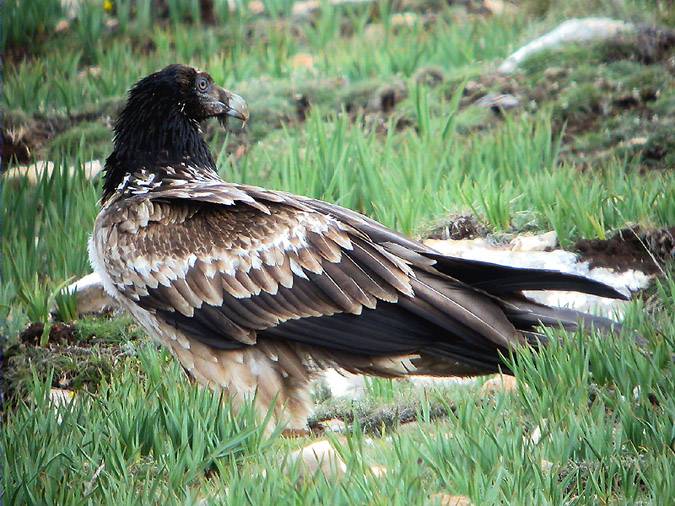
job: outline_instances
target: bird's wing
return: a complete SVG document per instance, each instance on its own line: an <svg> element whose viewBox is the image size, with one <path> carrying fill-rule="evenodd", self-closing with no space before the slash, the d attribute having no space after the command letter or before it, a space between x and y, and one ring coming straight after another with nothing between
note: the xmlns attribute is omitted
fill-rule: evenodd
<svg viewBox="0 0 675 506"><path fill-rule="evenodd" d="M443 255L432 248L396 232L371 219L352 210L322 201L305 197L296 197L306 207L332 216L367 234L375 242L384 246L387 250L404 258L434 266L434 270L443 273L476 289L487 291L493 295L510 296L524 290L558 290L577 291L608 298L629 299L626 295L603 283L581 276L553 270L514 267L488 262Z"/></svg>
<svg viewBox="0 0 675 506"><path fill-rule="evenodd" d="M157 191L109 213L106 267L118 289L129 298L193 338L217 348L232 349L255 344L260 336L292 340L330 350L374 356L416 352L442 340L446 355L464 359L463 353L471 355L477 364L496 361L495 347L508 347L523 340L496 303L486 295L432 269L432 261L412 250L398 245L399 251L374 241L360 218L340 219L339 213L328 213L292 196L254 188L215 184L210 188L173 188Z"/></svg>

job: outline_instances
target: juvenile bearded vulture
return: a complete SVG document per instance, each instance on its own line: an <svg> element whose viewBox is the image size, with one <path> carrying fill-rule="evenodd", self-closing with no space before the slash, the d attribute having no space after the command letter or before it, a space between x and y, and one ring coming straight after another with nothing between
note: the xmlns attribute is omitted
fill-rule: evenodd
<svg viewBox="0 0 675 506"><path fill-rule="evenodd" d="M221 180L200 128L201 121L214 116L224 124L228 116L246 120L249 116L244 99L215 85L208 74L184 65L172 65L137 82L115 124L114 150L106 162L102 204L90 244L91 263L104 281L105 289L125 307L150 335L169 348L183 366L199 382L227 392L236 404L257 392L258 409L265 413L274 399L276 420L302 430L311 406L307 388L314 374L327 367L386 377L413 375L464 376L510 371L498 356L527 343L537 346L543 342L538 326L560 326L570 329L591 322L602 327L610 325L609 321L567 310L549 308L526 299L521 290L574 290L606 297L625 298L619 292L598 282L554 271L515 268L445 256L354 211L314 199Z"/></svg>

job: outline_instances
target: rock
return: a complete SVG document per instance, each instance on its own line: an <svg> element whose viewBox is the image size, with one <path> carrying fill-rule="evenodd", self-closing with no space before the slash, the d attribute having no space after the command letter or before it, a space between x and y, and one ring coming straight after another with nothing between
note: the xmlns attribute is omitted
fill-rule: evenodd
<svg viewBox="0 0 675 506"><path fill-rule="evenodd" d="M427 239L423 243L446 255L464 258L472 258L479 259L480 253L484 250L495 250L499 251L502 248L497 248L489 243L485 238L480 237L473 239L459 239L461 240L447 239L443 240Z"/></svg>
<svg viewBox="0 0 675 506"><path fill-rule="evenodd" d="M291 57L290 62L291 67L295 69L300 69L302 68L310 70L314 68L314 58L312 55L305 53L297 53Z"/></svg>
<svg viewBox="0 0 675 506"><path fill-rule="evenodd" d="M553 463L545 459L541 459L540 463L540 467L544 473L550 473L555 465Z"/></svg>
<svg viewBox="0 0 675 506"><path fill-rule="evenodd" d="M534 445L536 445L540 442L542 434L542 433L541 429L539 425L537 425L532 432L529 437L529 441Z"/></svg>
<svg viewBox="0 0 675 506"><path fill-rule="evenodd" d="M463 496L447 494L443 493L437 493L430 496L430 504L438 506L472 506L473 503L471 501L467 496Z"/></svg>
<svg viewBox="0 0 675 506"><path fill-rule="evenodd" d="M107 18L104 22L106 29L112 32L116 31L119 27L119 20L114 18Z"/></svg>
<svg viewBox="0 0 675 506"><path fill-rule="evenodd" d="M342 433L346 431L346 426L345 422L336 418L332 418L334 419L324 420L320 421L318 424L322 431L327 432L325 431L331 432Z"/></svg>
<svg viewBox="0 0 675 506"><path fill-rule="evenodd" d="M517 381L515 377L503 375L497 375L486 381L481 388L481 392L487 394L494 394L500 392L511 392L516 390L517 386Z"/></svg>
<svg viewBox="0 0 675 506"><path fill-rule="evenodd" d="M496 15L504 14L506 13L510 14L515 11L515 7L513 4L507 3L502 0L483 0L483 7L488 10L491 14Z"/></svg>
<svg viewBox="0 0 675 506"><path fill-rule="evenodd" d="M118 306L113 299L108 296L103 287L102 281L97 273L91 273L68 286L66 290L76 294L78 315L106 313L114 309Z"/></svg>
<svg viewBox="0 0 675 506"><path fill-rule="evenodd" d="M553 30L525 45L506 58L499 68L499 72L506 74L514 72L520 64L533 55L548 49L553 49L565 44L584 42L608 40L629 32L635 31L635 25L623 21L598 17L568 19Z"/></svg>
<svg viewBox="0 0 675 506"><path fill-rule="evenodd" d="M40 160L28 165L15 166L6 172L5 178L9 180L18 180L25 177L31 185L35 185L44 177L50 177L53 173L55 169L55 162ZM99 160L91 160L84 163L83 166L85 177L90 180L96 177L103 169L103 163ZM68 166L67 173L71 177L75 175L80 167Z"/></svg>
<svg viewBox="0 0 675 506"><path fill-rule="evenodd" d="M396 13L391 16L390 22L393 27L413 27L417 23L419 19L418 15L412 12L404 12L400 13Z"/></svg>
<svg viewBox="0 0 675 506"><path fill-rule="evenodd" d="M510 94L500 94L490 93L476 101L474 105L481 107L488 108L496 112L508 110L516 108L520 106L520 102L518 98Z"/></svg>
<svg viewBox="0 0 675 506"><path fill-rule="evenodd" d="M640 137L635 137L619 143L618 146L621 147L626 147L643 146L647 143L648 139L648 137L644 136L638 136Z"/></svg>
<svg viewBox="0 0 675 506"><path fill-rule="evenodd" d="M370 470L374 478L380 478L385 477L388 471L386 467L378 465L372 465L371 467L370 465Z"/></svg>
<svg viewBox="0 0 675 506"><path fill-rule="evenodd" d="M69 20L74 20L78 16L81 6L83 0L60 0L61 8Z"/></svg>
<svg viewBox="0 0 675 506"><path fill-rule="evenodd" d="M323 3L319 0L307 0L305 1L293 3L292 12L293 16L298 17L305 17L321 9ZM374 0L329 0L329 4L333 6L350 5L355 4L370 3Z"/></svg>
<svg viewBox="0 0 675 506"><path fill-rule="evenodd" d="M61 19L56 25L54 29L55 33L62 33L67 32L70 28L70 23L69 21L65 19Z"/></svg>
<svg viewBox="0 0 675 506"><path fill-rule="evenodd" d="M551 231L543 234L533 235L522 235L515 238L510 242L511 250L514 251L521 251L525 252L530 251L544 251L552 249L557 245L557 235L555 231Z"/></svg>
<svg viewBox="0 0 675 506"><path fill-rule="evenodd" d="M380 23L368 23L364 29L363 37L367 43L380 43L384 39L385 31L384 26Z"/></svg>
<svg viewBox="0 0 675 506"><path fill-rule="evenodd" d="M89 66L78 72L78 79L84 79L90 77L99 77L101 74L101 66Z"/></svg>
<svg viewBox="0 0 675 506"><path fill-rule="evenodd" d="M248 3L248 5L249 11L253 14L258 15L264 13L265 9L264 3L258 0L254 0ZM236 7L237 3L233 2Z"/></svg>
<svg viewBox="0 0 675 506"><path fill-rule="evenodd" d="M321 440L307 446L290 454L290 462L298 465L299 476L300 480L311 478L319 472L323 473L327 478L341 478L345 473L347 468L343 460L327 440Z"/></svg>

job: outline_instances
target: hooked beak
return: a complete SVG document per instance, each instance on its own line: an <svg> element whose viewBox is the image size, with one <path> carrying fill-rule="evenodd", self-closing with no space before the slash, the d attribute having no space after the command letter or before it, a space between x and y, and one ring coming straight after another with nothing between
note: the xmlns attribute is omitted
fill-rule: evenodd
<svg viewBox="0 0 675 506"><path fill-rule="evenodd" d="M218 99L222 107L218 115L217 115L221 124L225 125L227 121L227 117L233 117L241 120L245 127L249 117L248 107L244 99L240 96L222 88L218 88Z"/></svg>

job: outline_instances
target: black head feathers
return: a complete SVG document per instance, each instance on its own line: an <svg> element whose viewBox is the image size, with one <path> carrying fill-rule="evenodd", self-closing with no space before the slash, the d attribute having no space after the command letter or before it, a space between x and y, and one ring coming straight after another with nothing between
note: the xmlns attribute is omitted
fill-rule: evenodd
<svg viewBox="0 0 675 506"><path fill-rule="evenodd" d="M142 168L151 171L162 166L187 162L192 166L215 171L215 163L200 129L200 122L210 117L217 117L223 124L230 115L245 121L249 118L246 104L242 98L216 85L209 74L185 65L175 64L147 76L136 83L129 92L128 99L115 124L114 151L107 160L103 199L106 200L123 180L124 176Z"/></svg>

